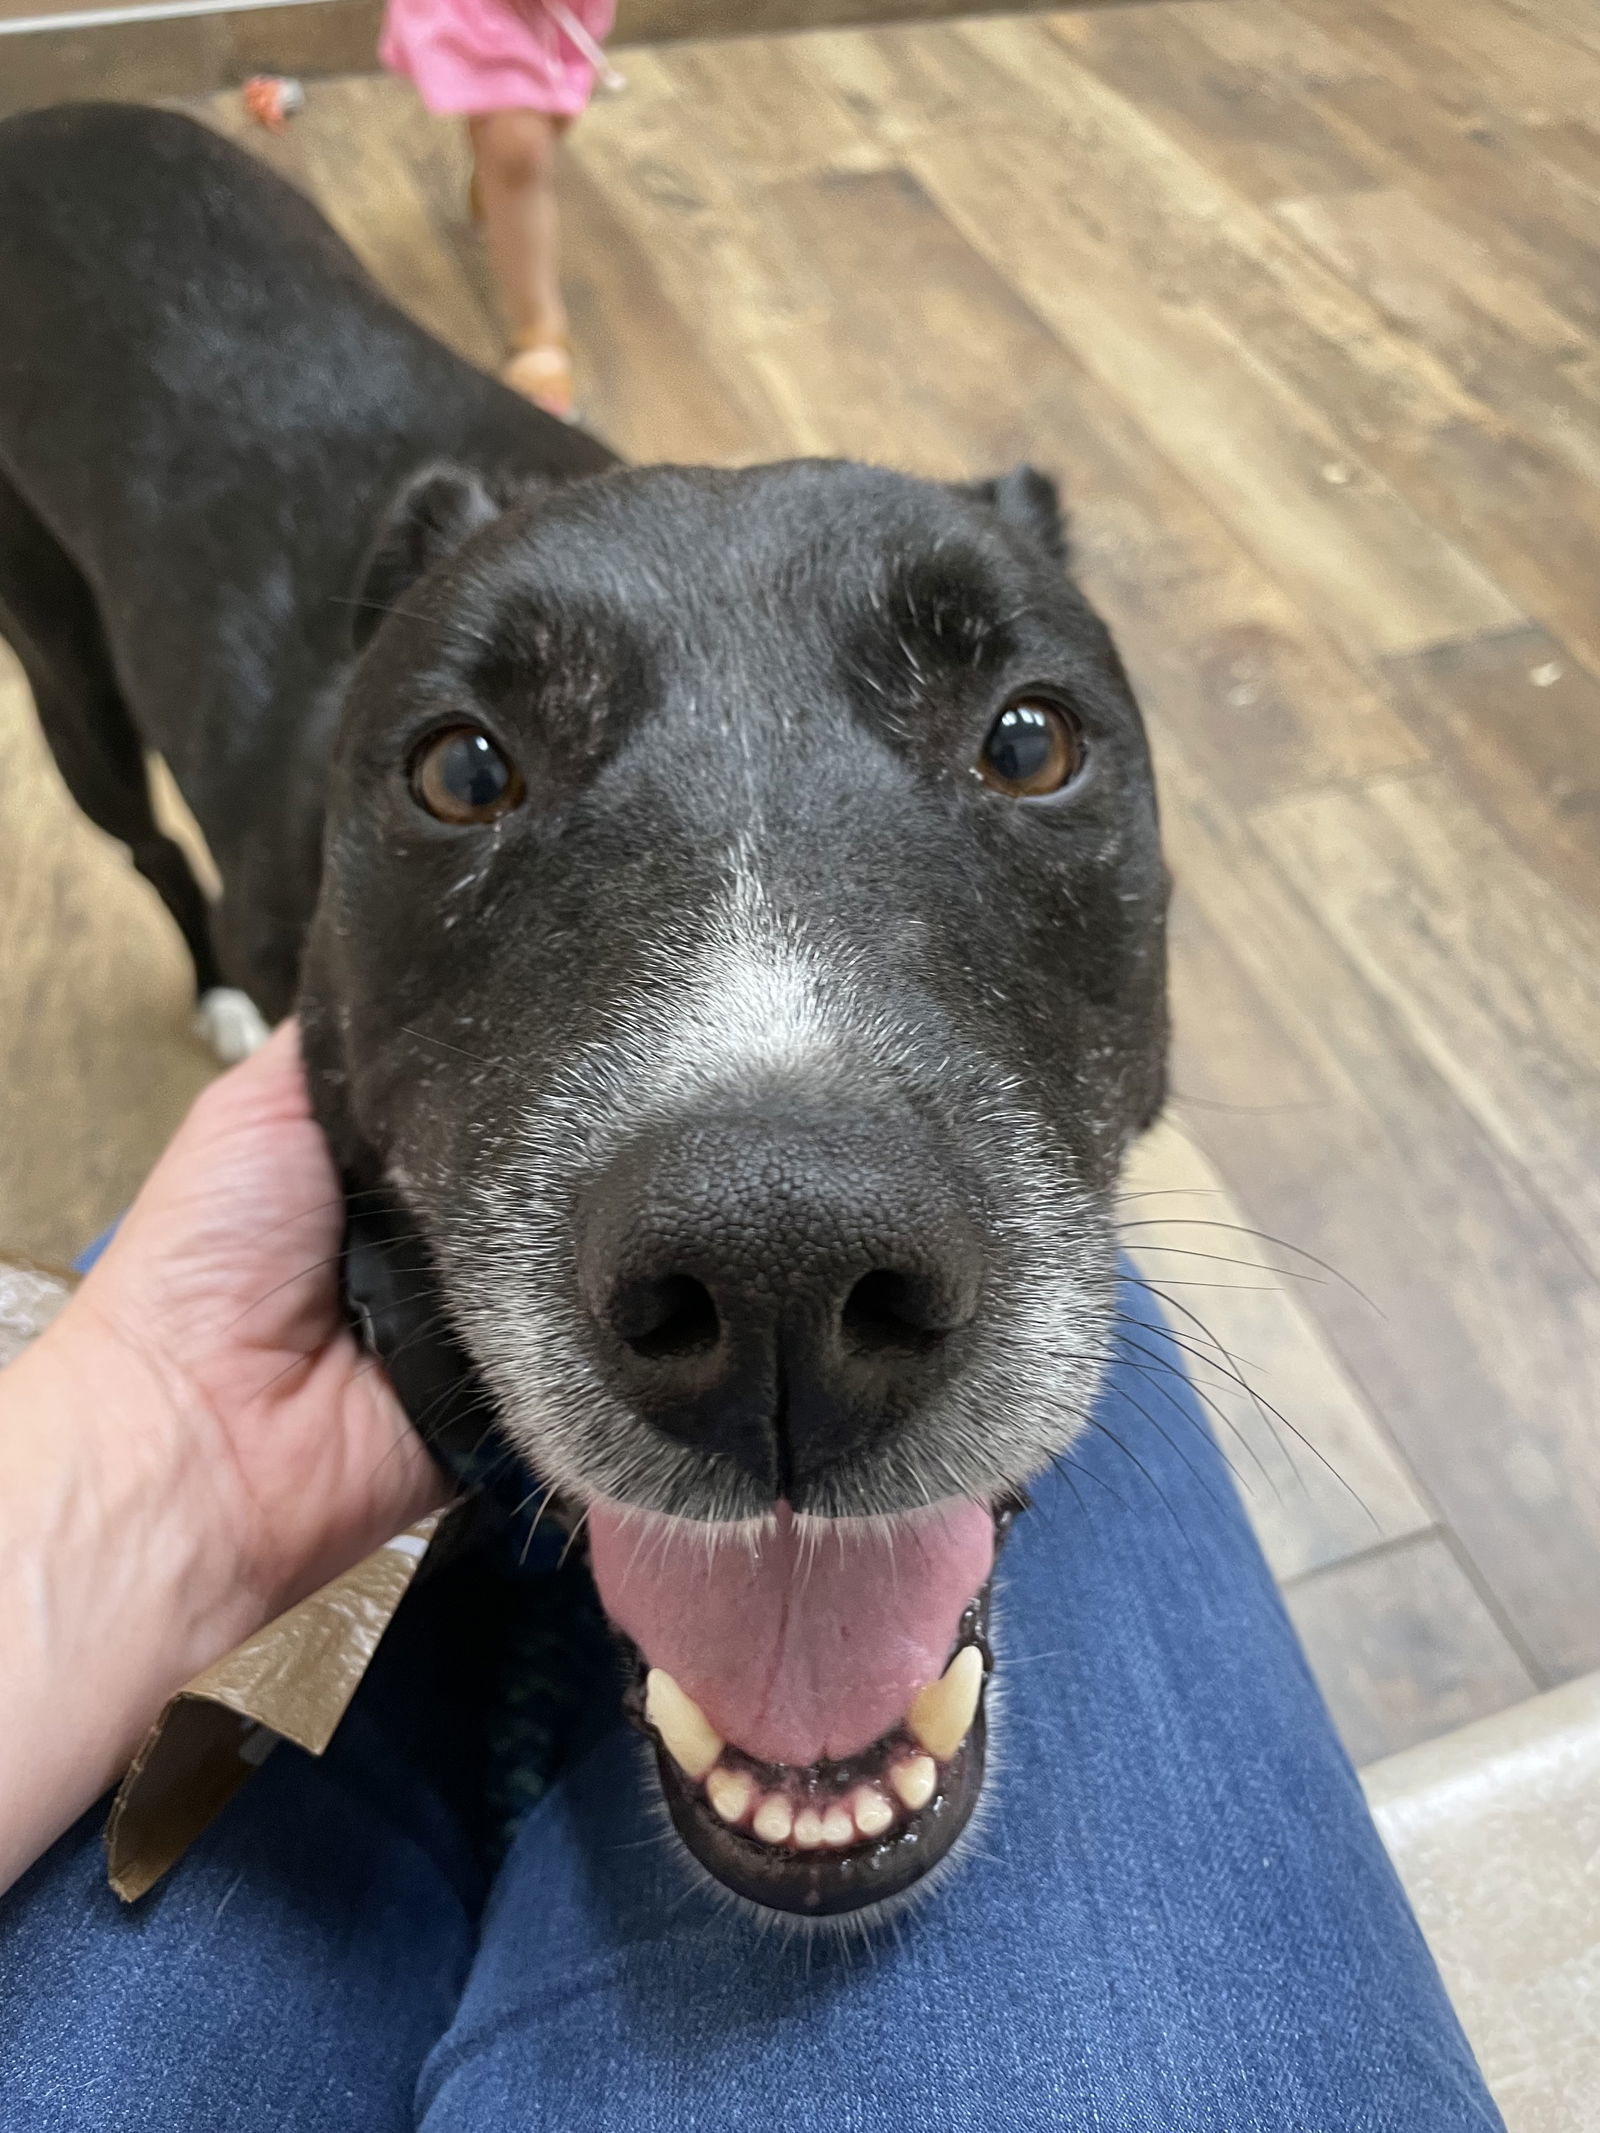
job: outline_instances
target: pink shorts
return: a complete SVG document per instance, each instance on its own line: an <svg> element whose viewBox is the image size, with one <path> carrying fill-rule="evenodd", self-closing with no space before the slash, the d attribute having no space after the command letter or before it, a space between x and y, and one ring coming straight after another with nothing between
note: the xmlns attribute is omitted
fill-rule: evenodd
<svg viewBox="0 0 1600 2133"><path fill-rule="evenodd" d="M568 118L584 110L593 89L594 70L546 0L388 0L378 54L384 67L413 79L424 105L434 114L475 116L508 109L530 109ZM615 0L562 0L597 44L612 28Z"/></svg>

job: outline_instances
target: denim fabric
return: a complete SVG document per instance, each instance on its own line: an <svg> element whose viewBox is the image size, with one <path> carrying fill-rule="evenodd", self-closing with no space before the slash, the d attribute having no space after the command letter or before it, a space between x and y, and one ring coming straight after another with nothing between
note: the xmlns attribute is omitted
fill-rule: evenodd
<svg viewBox="0 0 1600 2133"><path fill-rule="evenodd" d="M1001 1561L994 1769L982 1818L943 1884L888 1931L841 1945L765 1929L696 1884L652 1807L638 1741L613 1725L528 1816L483 1905L460 1813L446 1798L430 1668L409 1658L399 1629L322 1767L283 1748L162 1890L128 1914L104 1890L95 1825L80 1824L0 1907L0 2130L13 2133L186 2133L264 2123L283 2133L532 2133L554 2128L623 2133L892 2132L1455 2133L1499 2126L1191 1393L1132 1354L1112 1376L1092 1431L1039 1487Z"/></svg>

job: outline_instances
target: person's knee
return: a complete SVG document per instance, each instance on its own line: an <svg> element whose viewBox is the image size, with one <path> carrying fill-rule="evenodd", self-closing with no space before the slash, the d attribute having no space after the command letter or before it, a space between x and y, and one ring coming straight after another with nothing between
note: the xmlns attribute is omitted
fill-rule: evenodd
<svg viewBox="0 0 1600 2133"><path fill-rule="evenodd" d="M523 190L546 181L553 163L557 137L555 127L545 114L528 111L510 111L494 114L478 131L476 147L480 171L486 184L508 190Z"/></svg>

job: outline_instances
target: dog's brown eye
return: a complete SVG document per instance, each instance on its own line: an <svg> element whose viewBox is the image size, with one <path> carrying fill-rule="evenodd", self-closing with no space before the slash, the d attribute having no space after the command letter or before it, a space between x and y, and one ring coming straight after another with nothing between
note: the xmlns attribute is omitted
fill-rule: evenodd
<svg viewBox="0 0 1600 2133"><path fill-rule="evenodd" d="M438 819L460 825L487 823L518 805L525 794L522 776L487 735L475 727L461 726L436 735L424 742L412 760L410 776L412 792L419 804Z"/></svg>
<svg viewBox="0 0 1600 2133"><path fill-rule="evenodd" d="M1043 698L1023 698L1003 711L991 727L979 756L977 772L987 785L1012 797L1036 797L1059 791L1075 776L1083 761L1083 742L1077 723L1062 708Z"/></svg>

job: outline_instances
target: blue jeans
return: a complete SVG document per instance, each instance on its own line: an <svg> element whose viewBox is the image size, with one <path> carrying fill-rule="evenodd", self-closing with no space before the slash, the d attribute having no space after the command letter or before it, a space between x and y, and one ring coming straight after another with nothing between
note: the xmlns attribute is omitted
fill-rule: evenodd
<svg viewBox="0 0 1600 2133"><path fill-rule="evenodd" d="M85 1819L0 1905L0 2133L205 2133L258 2124L280 2133L751 2132L902 2133L1078 2133L1455 2133L1501 2126L1366 1811L1191 1392L1132 1356L1112 1375L1093 1431L1044 1482L1006 1547L999 1579L1000 1705L986 1812L949 1879L892 1930L845 1947L763 1931L695 1885L651 1803L640 1743L612 1721L528 1817L491 1882L477 1864L452 1768L451 1635L430 1637L426 1587L408 1605L324 1761L282 1747L165 1884L129 1911L105 1889L96 1817Z"/></svg>

